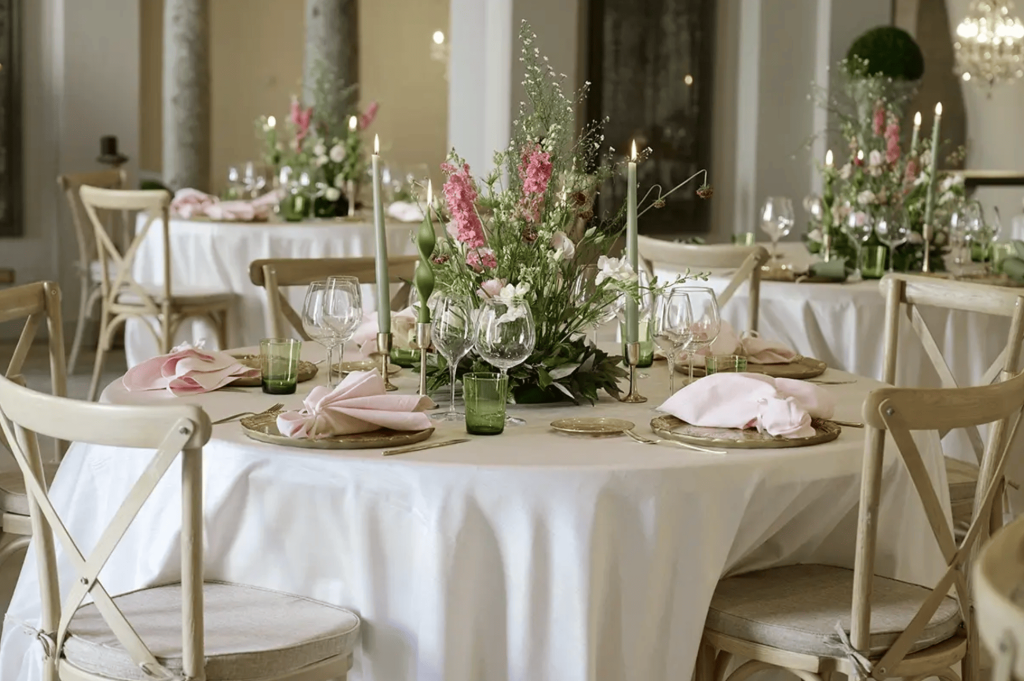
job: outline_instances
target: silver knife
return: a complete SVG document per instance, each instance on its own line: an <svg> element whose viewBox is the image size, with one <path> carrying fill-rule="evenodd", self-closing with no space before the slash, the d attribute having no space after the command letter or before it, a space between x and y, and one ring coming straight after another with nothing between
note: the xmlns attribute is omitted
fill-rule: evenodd
<svg viewBox="0 0 1024 681"><path fill-rule="evenodd" d="M387 456L407 453L417 451L435 448L462 443L470 441L468 438L463 438L459 439L454 439L435 442L424 443L386 450L382 450L382 455Z"/></svg>

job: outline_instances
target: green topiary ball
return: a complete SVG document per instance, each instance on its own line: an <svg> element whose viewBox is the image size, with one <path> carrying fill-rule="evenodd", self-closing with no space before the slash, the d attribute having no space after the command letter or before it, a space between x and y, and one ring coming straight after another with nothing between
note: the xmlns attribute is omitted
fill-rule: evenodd
<svg viewBox="0 0 1024 681"><path fill-rule="evenodd" d="M847 54L848 61L852 64L862 59L868 63L866 72L854 75L890 77L894 80L916 81L920 79L924 72L924 58L920 48L912 36L904 30L891 26L880 26L866 32L854 41Z"/></svg>

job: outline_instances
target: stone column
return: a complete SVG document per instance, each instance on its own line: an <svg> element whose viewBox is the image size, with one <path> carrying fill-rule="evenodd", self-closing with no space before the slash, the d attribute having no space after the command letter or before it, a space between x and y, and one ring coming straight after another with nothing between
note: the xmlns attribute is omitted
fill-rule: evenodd
<svg viewBox="0 0 1024 681"><path fill-rule="evenodd" d="M210 191L210 77L209 54L209 0L165 0L164 15L163 76L163 181L174 190L190 187L205 191Z"/></svg>
<svg viewBox="0 0 1024 681"><path fill-rule="evenodd" d="M347 86L358 84L359 75L358 0L306 0L304 66L304 98L307 104L312 104L313 90L318 75L324 68L330 77L339 79ZM339 110L332 112L334 120L345 121L345 101L337 97L332 103Z"/></svg>

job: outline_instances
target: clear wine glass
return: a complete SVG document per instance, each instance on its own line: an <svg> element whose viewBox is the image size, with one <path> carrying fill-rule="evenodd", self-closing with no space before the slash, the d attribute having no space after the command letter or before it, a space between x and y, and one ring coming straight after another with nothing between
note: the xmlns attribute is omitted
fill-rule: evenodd
<svg viewBox="0 0 1024 681"><path fill-rule="evenodd" d="M348 276L336 276L328 278L325 294L323 298L323 320L333 333L335 345L340 348L337 364L328 361L328 382L331 388L336 387L335 376L340 383L344 362L344 345L352 338L362 321L362 307L360 285L357 278Z"/></svg>
<svg viewBox="0 0 1024 681"><path fill-rule="evenodd" d="M250 161L244 165L243 176L242 182L248 199L257 198L265 187L267 179L265 169L255 163Z"/></svg>
<svg viewBox="0 0 1024 681"><path fill-rule="evenodd" d="M988 274L990 266L990 254L991 246L999 232L998 223L990 223L986 220L981 205L974 201L969 206L969 218L967 222L968 235L971 241L978 244L980 248L984 272Z"/></svg>
<svg viewBox="0 0 1024 681"><path fill-rule="evenodd" d="M240 199L243 187L242 178L242 174L237 165L230 165L227 171L227 190L226 195L229 200Z"/></svg>
<svg viewBox="0 0 1024 681"><path fill-rule="evenodd" d="M872 221L867 212L856 210L846 201L847 216L842 229L854 243L856 251L856 261L853 279L858 280L862 278L861 271L861 257L863 244L869 239L874 230Z"/></svg>
<svg viewBox="0 0 1024 681"><path fill-rule="evenodd" d="M324 320L324 304L328 285L326 280L313 281L308 285L302 311L301 318L303 329L308 338L324 347L327 353L326 361L328 366L328 383L332 388L331 379L331 370L333 354L333 350L337 343L334 331Z"/></svg>
<svg viewBox="0 0 1024 681"><path fill-rule="evenodd" d="M535 322L528 305L521 302L517 308L499 299L489 299L484 302L477 322L476 353L489 364L498 368L507 381L507 373L509 369L526 361L534 351L536 340ZM522 425L526 422L518 417L506 417L506 422L513 425Z"/></svg>
<svg viewBox="0 0 1024 681"><path fill-rule="evenodd" d="M450 374L450 394L451 400L448 412L432 414L432 419L450 421L465 420L465 414L456 410L455 403L455 387L458 365L461 359L473 349L475 334L475 330L472 317L473 309L466 299L448 294L435 297L431 295L432 313L431 339L434 347L447 361Z"/></svg>
<svg viewBox="0 0 1024 681"><path fill-rule="evenodd" d="M668 362L670 391L670 395L675 394L675 360L677 352L690 343L693 320L692 310L688 294L679 287L665 291L653 301L653 308L651 317L654 341L665 354Z"/></svg>
<svg viewBox="0 0 1024 681"><path fill-rule="evenodd" d="M603 285L598 285L596 281L599 270L596 265L587 265L582 268L573 286L571 295L574 302L578 307L601 306L598 317L594 321L592 326L587 329L587 339L589 340L590 332L594 332L593 344L596 345L596 337L598 328L615 318L624 306L625 298L621 295L611 291Z"/></svg>
<svg viewBox="0 0 1024 681"><path fill-rule="evenodd" d="M895 249L909 239L909 230L904 212L899 208L892 208L886 212L875 221L874 231L880 242L889 248L889 265L888 269L890 273L894 271Z"/></svg>
<svg viewBox="0 0 1024 681"><path fill-rule="evenodd" d="M789 234L795 222L794 212L791 200L787 197L768 197L760 212L761 228L769 237L772 245L771 256L772 267L774 268L777 255L777 242Z"/></svg>
<svg viewBox="0 0 1024 681"><path fill-rule="evenodd" d="M969 235L967 227L969 215L966 207L962 207L950 215L950 244L953 255L953 261L957 268L955 275L958 279L963 276L965 263L969 260Z"/></svg>
<svg viewBox="0 0 1024 681"><path fill-rule="evenodd" d="M689 344L688 362L689 366L689 382L693 382L693 363L694 355L702 348L708 348L717 338L720 332L721 326L720 310L715 292L709 287L680 287L688 296L692 312L691 338Z"/></svg>

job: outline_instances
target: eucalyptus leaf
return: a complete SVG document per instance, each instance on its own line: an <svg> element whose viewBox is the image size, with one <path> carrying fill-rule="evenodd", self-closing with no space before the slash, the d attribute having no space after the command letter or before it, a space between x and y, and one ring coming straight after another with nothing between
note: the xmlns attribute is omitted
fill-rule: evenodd
<svg viewBox="0 0 1024 681"><path fill-rule="evenodd" d="M565 378L574 372L577 368L581 366L579 363L573 363L564 365L550 371L550 377L556 381ZM589 371L589 369L585 369L585 371Z"/></svg>

